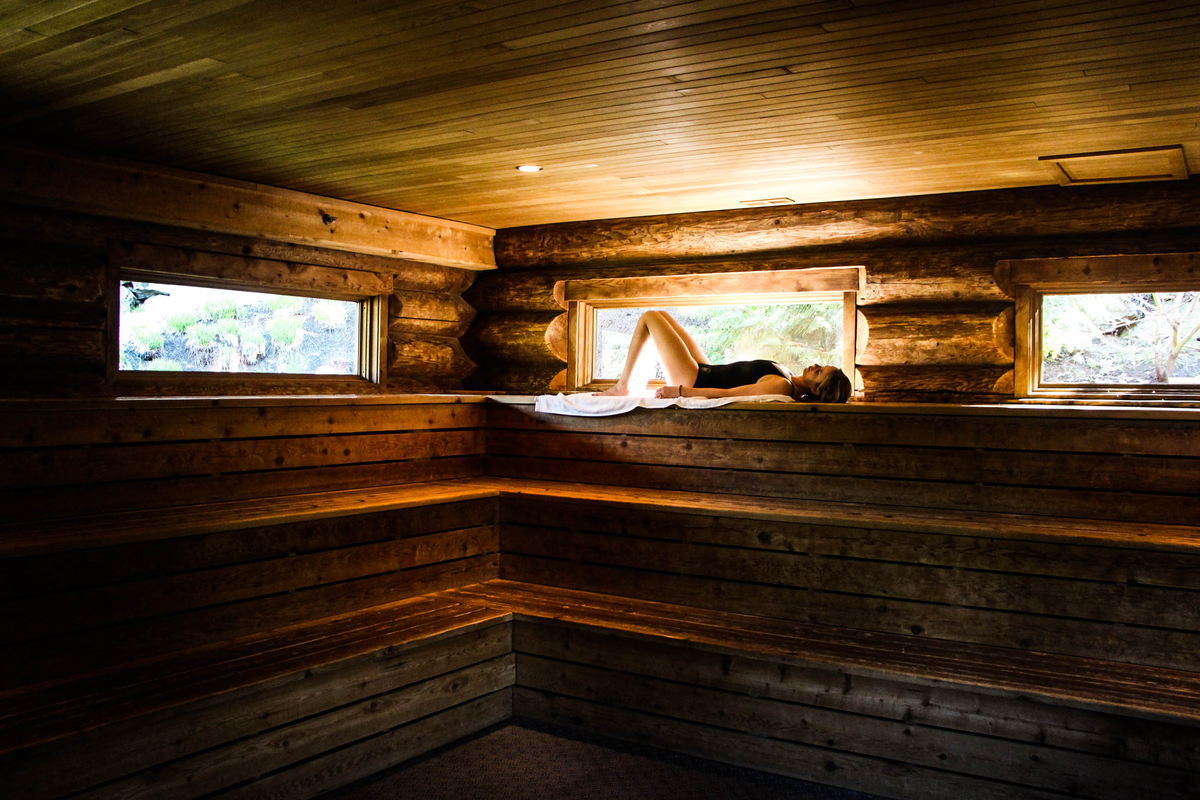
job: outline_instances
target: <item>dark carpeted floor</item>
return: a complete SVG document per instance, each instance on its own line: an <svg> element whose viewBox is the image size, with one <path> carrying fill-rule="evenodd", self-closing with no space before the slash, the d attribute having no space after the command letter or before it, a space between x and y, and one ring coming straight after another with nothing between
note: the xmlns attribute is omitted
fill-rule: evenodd
<svg viewBox="0 0 1200 800"><path fill-rule="evenodd" d="M877 797L722 764L531 721L512 720L324 796L321 800L544 800L691 800L710 797L722 800L885 800Z"/></svg>

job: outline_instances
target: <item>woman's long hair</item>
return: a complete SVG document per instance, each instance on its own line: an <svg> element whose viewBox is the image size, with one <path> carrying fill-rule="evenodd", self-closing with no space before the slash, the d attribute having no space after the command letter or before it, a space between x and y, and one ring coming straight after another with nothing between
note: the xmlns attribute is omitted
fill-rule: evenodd
<svg viewBox="0 0 1200 800"><path fill-rule="evenodd" d="M814 393L807 393L795 399L811 402L836 403L843 403L847 402L853 391L852 383L846 374L840 369L835 369L817 388Z"/></svg>

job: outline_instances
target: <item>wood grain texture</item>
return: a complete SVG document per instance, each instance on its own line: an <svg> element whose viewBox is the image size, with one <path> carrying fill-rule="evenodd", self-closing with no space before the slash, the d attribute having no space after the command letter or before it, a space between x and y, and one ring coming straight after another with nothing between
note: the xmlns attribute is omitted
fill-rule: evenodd
<svg viewBox="0 0 1200 800"><path fill-rule="evenodd" d="M469 353L479 355L474 359L480 363L520 363L530 365L560 365L554 371L561 369L561 359L548 347L546 339L549 326L560 314L537 312L538 313L480 315L462 342Z"/></svg>
<svg viewBox="0 0 1200 800"><path fill-rule="evenodd" d="M407 624L393 624L394 630L376 629L376 649L360 652L363 645L350 639L308 658L312 666L297 673L294 656L282 647L276 650L283 664L273 670L258 664L259 674L245 668L237 678L242 684L219 694L194 699L167 709L144 712L132 718L112 722L99 729L75 733L22 750L19 757L2 757L14 784L26 792L49 796L78 791L246 737L376 695L511 653L511 626L494 617L490 620L478 612L468 616L461 607L435 612L427 605L395 607L401 614L412 612ZM65 757L72 757L77 769L66 771L53 769Z"/></svg>
<svg viewBox="0 0 1200 800"><path fill-rule="evenodd" d="M3 156L19 167L0 184L0 192L7 198L66 209L236 234L252 234L269 238L469 269L493 268L492 233L489 229L335 199L137 163L102 160L8 145Z"/></svg>
<svg viewBox="0 0 1200 800"><path fill-rule="evenodd" d="M612 630L592 631L579 627L540 620L516 622L513 633L513 648L518 653L601 667L631 676L648 676L698 686L944 729L994 736L1004 740L1037 744L1106 756L1120 755L1135 762L1189 769L1198 744L1195 730L1173 725L1144 726L1136 737L1128 737L1128 722L1119 716L1034 702L1028 699L979 694L964 687L927 688L893 679L872 678L837 670L788 664L747 654L730 654L677 641L654 641Z"/></svg>
<svg viewBox="0 0 1200 800"><path fill-rule="evenodd" d="M146 279L171 282L172 276L181 275L216 281L218 286L265 291L275 288L345 299L361 299L372 296L391 294L392 280L375 272L351 270L341 270L292 262L245 258L183 249L115 241L109 245L109 264L120 270L135 270Z"/></svg>
<svg viewBox="0 0 1200 800"><path fill-rule="evenodd" d="M846 715L818 708L804 708L798 721L796 706L759 697L750 697L639 676L631 676L575 664L551 661L532 656L520 656L518 664L522 685L539 692L582 699L602 706L653 712L707 726L717 726L807 746L899 760L912 767L945 770L951 774L1003 780L1012 779L1019 768L1020 782L1026 790L1071 791L1090 798L1117 800L1150 786L1161 796L1186 797L1196 777L1188 771L1123 764L1085 754L1052 754L1034 745L1009 743L986 737Z"/></svg>
<svg viewBox="0 0 1200 800"><path fill-rule="evenodd" d="M1096 187L1085 195L1065 194L1055 189L1032 189L906 198L899 200L868 200L810 206L739 210L654 217L612 219L547 226L504 229L497 234L497 262L503 267L526 268L576 265L591 262L635 261L656 258L691 258L804 247L872 243L878 245L929 244L975 239L1106 234L1197 225L1180 206L1199 190L1189 182L1176 186Z"/></svg>
<svg viewBox="0 0 1200 800"><path fill-rule="evenodd" d="M941 2L911 5L841 2L658 2L633 6L511 1L445 6L423 1L403 8L372 0L347 8L307 7L299 14L240 0L187 1L169 10L155 3L10 4L0 45L0 84L11 99L2 121L11 136L200 171L495 227L640 215L685 214L780 199L817 203L1047 184L1038 156L1180 143L1195 164L1196 9L1166 0L1129 4L1048 0L1011 6ZM940 237L939 221L886 203L867 216L825 219L824 237L899 234ZM349 220L336 213L336 235L304 216L314 234L339 239ZM528 176L513 168L531 160L546 168ZM788 213L784 206L745 209L758 214Z"/></svg>
<svg viewBox="0 0 1200 800"><path fill-rule="evenodd" d="M1011 366L1014 354L1013 305L981 304L884 304L862 306L861 312L868 327L865 344L856 354L857 366L901 366L939 364L974 365L981 364Z"/></svg>
<svg viewBox="0 0 1200 800"><path fill-rule="evenodd" d="M901 678L925 685L967 685L974 692L1012 697L1026 690L1066 705L1176 722L1194 717L1196 673L1155 667L1122 665L1066 656L1023 655L1006 649L923 640L810 624L564 588L499 580L442 592L438 596L509 612L535 620L607 628L635 638L669 640L692 647L711 648L727 654L767 657L793 665L809 667L832 666L850 674L892 679ZM1129 681L1134 673L1146 676L1147 681Z"/></svg>
<svg viewBox="0 0 1200 800"><path fill-rule="evenodd" d="M882 794L902 800L948 800L969 795L990 800L1051 800L1055 795L1025 788L1002 787L979 780L861 757L850 753L810 748L768 738L676 720L635 710L623 709L519 687L514 691L514 709L518 715L653 746L828 785Z"/></svg>

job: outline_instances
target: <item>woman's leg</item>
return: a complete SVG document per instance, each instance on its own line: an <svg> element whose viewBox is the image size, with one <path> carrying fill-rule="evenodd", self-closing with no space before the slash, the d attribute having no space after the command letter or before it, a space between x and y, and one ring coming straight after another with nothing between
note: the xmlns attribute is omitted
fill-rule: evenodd
<svg viewBox="0 0 1200 800"><path fill-rule="evenodd" d="M699 364L707 365L712 363L708 358L706 354L699 344L685 328L671 315L664 312L659 312L664 319L671 325L677 334L684 343L694 360Z"/></svg>
<svg viewBox="0 0 1200 800"><path fill-rule="evenodd" d="M646 380L643 368L648 353L646 345L650 345L656 350L669 384L693 386L698 370L698 363L687 343L676 330L677 322L668 315L655 311L647 311L638 321L633 332L625 366L620 377L615 385L601 394L614 395L626 395L633 391L642 392L645 388Z"/></svg>

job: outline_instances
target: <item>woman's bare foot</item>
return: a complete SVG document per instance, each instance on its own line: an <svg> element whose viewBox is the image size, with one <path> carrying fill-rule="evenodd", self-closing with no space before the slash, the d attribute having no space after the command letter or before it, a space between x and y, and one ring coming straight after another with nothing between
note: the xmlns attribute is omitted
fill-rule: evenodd
<svg viewBox="0 0 1200 800"><path fill-rule="evenodd" d="M627 387L623 387L616 384L603 391L593 393L593 396L628 396L630 393Z"/></svg>

